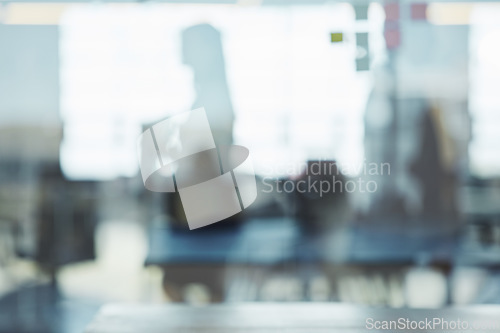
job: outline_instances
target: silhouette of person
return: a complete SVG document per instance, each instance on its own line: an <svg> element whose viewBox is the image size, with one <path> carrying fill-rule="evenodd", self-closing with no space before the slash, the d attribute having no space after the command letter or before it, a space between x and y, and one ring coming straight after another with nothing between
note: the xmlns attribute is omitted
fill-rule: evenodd
<svg viewBox="0 0 500 333"><path fill-rule="evenodd" d="M204 107L216 146L227 146L233 143L233 134L234 114L227 83L223 50L219 31L209 24L199 24L188 28L181 32L183 62L193 69L196 98L192 109ZM189 265L180 265L169 268L168 273L164 275L163 285L166 292L173 301L189 301L189 290L193 289L191 284L202 285L201 289L205 290L210 302L221 302L224 298L224 266L215 266L207 265L202 268ZM190 179L201 172L205 174L214 172L221 174L219 159L209 152L199 153L187 160L179 169ZM197 230L188 232L182 236L196 241L201 231L206 239L225 229L237 227L238 217L234 216ZM179 197L176 193L171 198L170 206L177 220L185 220ZM186 231L184 222L180 232ZM212 240L216 244L217 238ZM185 138L189 140L193 138Z"/></svg>
<svg viewBox="0 0 500 333"><path fill-rule="evenodd" d="M216 145L230 145L233 141L233 134L234 114L232 104L230 98L225 69L225 64L220 32L212 26L208 24L199 24L185 29L182 33L182 55L184 64L190 66L193 70L196 95L196 99L193 105L192 109L204 107L206 111Z"/></svg>
<svg viewBox="0 0 500 333"><path fill-rule="evenodd" d="M185 159L177 172L182 172L186 179L197 179L206 181L222 174L221 158L220 149L232 145L233 141L233 134L234 114L226 76L224 56L220 32L209 24L199 24L187 28L181 32L182 50L182 57L183 63L191 67L193 71L196 96L192 109L204 107L216 147L216 151L207 151ZM196 232L202 232L206 229L214 230L228 227L232 228L237 227L236 221L239 221L239 216L233 216L220 222L213 224ZM176 217L181 221L186 221L182 214ZM178 207L181 203L174 203L170 206ZM194 138L185 138L186 142Z"/></svg>

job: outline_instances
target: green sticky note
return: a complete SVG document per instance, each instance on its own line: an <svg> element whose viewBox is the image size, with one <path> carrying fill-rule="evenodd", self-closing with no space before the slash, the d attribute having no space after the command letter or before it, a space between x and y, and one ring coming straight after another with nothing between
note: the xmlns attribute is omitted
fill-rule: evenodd
<svg viewBox="0 0 500 333"><path fill-rule="evenodd" d="M331 33L331 42L333 43L338 42L342 42L343 40L343 33Z"/></svg>

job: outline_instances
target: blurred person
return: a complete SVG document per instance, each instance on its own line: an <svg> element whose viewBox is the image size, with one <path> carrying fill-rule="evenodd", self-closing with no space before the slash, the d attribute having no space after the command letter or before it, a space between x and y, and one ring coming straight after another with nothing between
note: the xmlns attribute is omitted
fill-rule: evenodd
<svg viewBox="0 0 500 333"><path fill-rule="evenodd" d="M204 23L189 27L181 32L182 52L182 62L192 68L196 97L191 110L204 107L218 153L219 147L230 146L233 142L234 113L226 76L224 55L220 32L211 25ZM185 178L200 177L200 173L215 176L221 174L219 159L215 154L197 154L196 156L184 160L182 164L182 172ZM187 221L178 194L169 196L169 212L174 218L175 222L180 222L182 230L185 226ZM234 227L237 216L209 226L210 229L228 227ZM203 172L198 168L203 165Z"/></svg>
<svg viewBox="0 0 500 333"><path fill-rule="evenodd" d="M184 159L179 163L178 172L182 173L182 179L206 179L222 174L221 170L219 148L231 145L233 140L234 113L226 77L224 56L220 32L209 24L198 24L190 27L181 32L183 62L192 68L193 72L196 97L191 110L204 107L217 150L216 154L206 151ZM166 267L163 284L165 292L171 301L195 304L209 302L220 302L224 300L224 277L225 267L221 265L207 265L200 268L189 264ZM199 239L201 233L216 245L218 234L226 229L237 228L240 214L231 217L219 222L192 231L186 230L187 222L178 193L173 193L167 195L169 202L169 213L174 217L177 236L194 240ZM200 260L203 261L203 256L200 252ZM188 140L193 138L184 138Z"/></svg>
<svg viewBox="0 0 500 333"><path fill-rule="evenodd" d="M225 69L225 64L220 32L212 26L208 24L199 24L185 29L182 33L182 52L183 62L192 68L194 76L194 82L196 93L196 99L193 104L192 109L201 107L205 107L216 145L232 145L233 138L234 113L228 87Z"/></svg>

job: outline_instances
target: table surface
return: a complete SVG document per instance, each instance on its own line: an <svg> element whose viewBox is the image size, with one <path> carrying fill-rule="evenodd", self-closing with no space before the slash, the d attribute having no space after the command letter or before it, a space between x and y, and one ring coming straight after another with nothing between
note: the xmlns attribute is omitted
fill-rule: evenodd
<svg viewBox="0 0 500 333"><path fill-rule="evenodd" d="M372 308L333 303L251 303L247 304L231 304L196 307L184 305L127 305L113 304L104 306L94 320L87 328L86 333L106 333L145 332L149 333L182 332L186 333L201 332L237 333L242 332L324 333L329 332L362 332L377 331L373 325L393 321L412 324L427 320L431 322L436 318L441 320L441 324L437 322L433 330L438 332L457 331L443 329L444 321L449 325L457 324L458 320L469 325L486 325L489 329L478 330L468 329L457 330L463 332L500 332L500 306L479 306L433 310L415 309L392 309ZM419 331L432 331L428 329ZM397 329L391 332L401 331ZM412 331L408 329L402 331Z"/></svg>

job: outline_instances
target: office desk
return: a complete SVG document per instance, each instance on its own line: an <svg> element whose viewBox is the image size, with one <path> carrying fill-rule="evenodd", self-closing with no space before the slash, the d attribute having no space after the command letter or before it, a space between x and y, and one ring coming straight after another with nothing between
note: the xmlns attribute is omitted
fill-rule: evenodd
<svg viewBox="0 0 500 333"><path fill-rule="evenodd" d="M439 268L446 274L450 271L456 246L456 237L448 231L401 224L397 226L382 226L382 222L371 225L352 227L336 233L323 233L314 235L302 231L296 221L288 218L261 218L247 221L237 228L208 229L191 231L166 228L151 229L149 238L150 244L146 265L155 265L161 267L164 273L163 289L172 301L184 301L183 289L190 284L201 283L209 288L212 302L220 302L230 300L245 301L261 300L254 290L261 291L264 283L274 275L294 276L303 283L307 283L311 277L324 274L333 284L347 274L366 274L385 272L387 276L396 275L419 262L425 262ZM307 300L308 295L296 296L295 300Z"/></svg>
<svg viewBox="0 0 500 333"><path fill-rule="evenodd" d="M217 229L182 230L170 228L158 228L150 230L149 239L149 249L145 264L152 265L199 264L244 264L269 265L292 260L296 254L295 246L300 240L300 233L297 226L293 220L285 218L265 219L251 220L238 227L232 228Z"/></svg>
<svg viewBox="0 0 500 333"><path fill-rule="evenodd" d="M212 231L208 230L177 230L169 228L154 228L149 231L149 249L145 264L161 266L183 264L215 264L274 265L284 263L336 263L413 265L424 257L430 263L452 263L456 249L456 235L446 229L401 225L384 226L374 221L372 225L346 228L341 234L325 232L318 235L313 235L302 232L295 220L288 218L263 218L248 220L238 228L217 230Z"/></svg>
<svg viewBox="0 0 500 333"><path fill-rule="evenodd" d="M307 333L357 332L378 331L372 326L377 321L398 321L400 317L406 323L414 325L420 321L432 321L437 318L451 326L456 320L470 324L490 325L491 329L481 331L500 332L500 306L488 306L461 308L449 308L441 310L389 309L371 308L332 303L250 303L235 305L213 305L205 307L191 307L183 305L109 305L104 307L88 327L85 333L115 333L136 332L159 333L177 332L190 333L199 332L222 333L254 332ZM473 332L472 329L447 330L436 322L435 331L440 332L452 331ZM393 330L386 331L395 332L407 332L411 329ZM424 329L419 331L432 331Z"/></svg>

